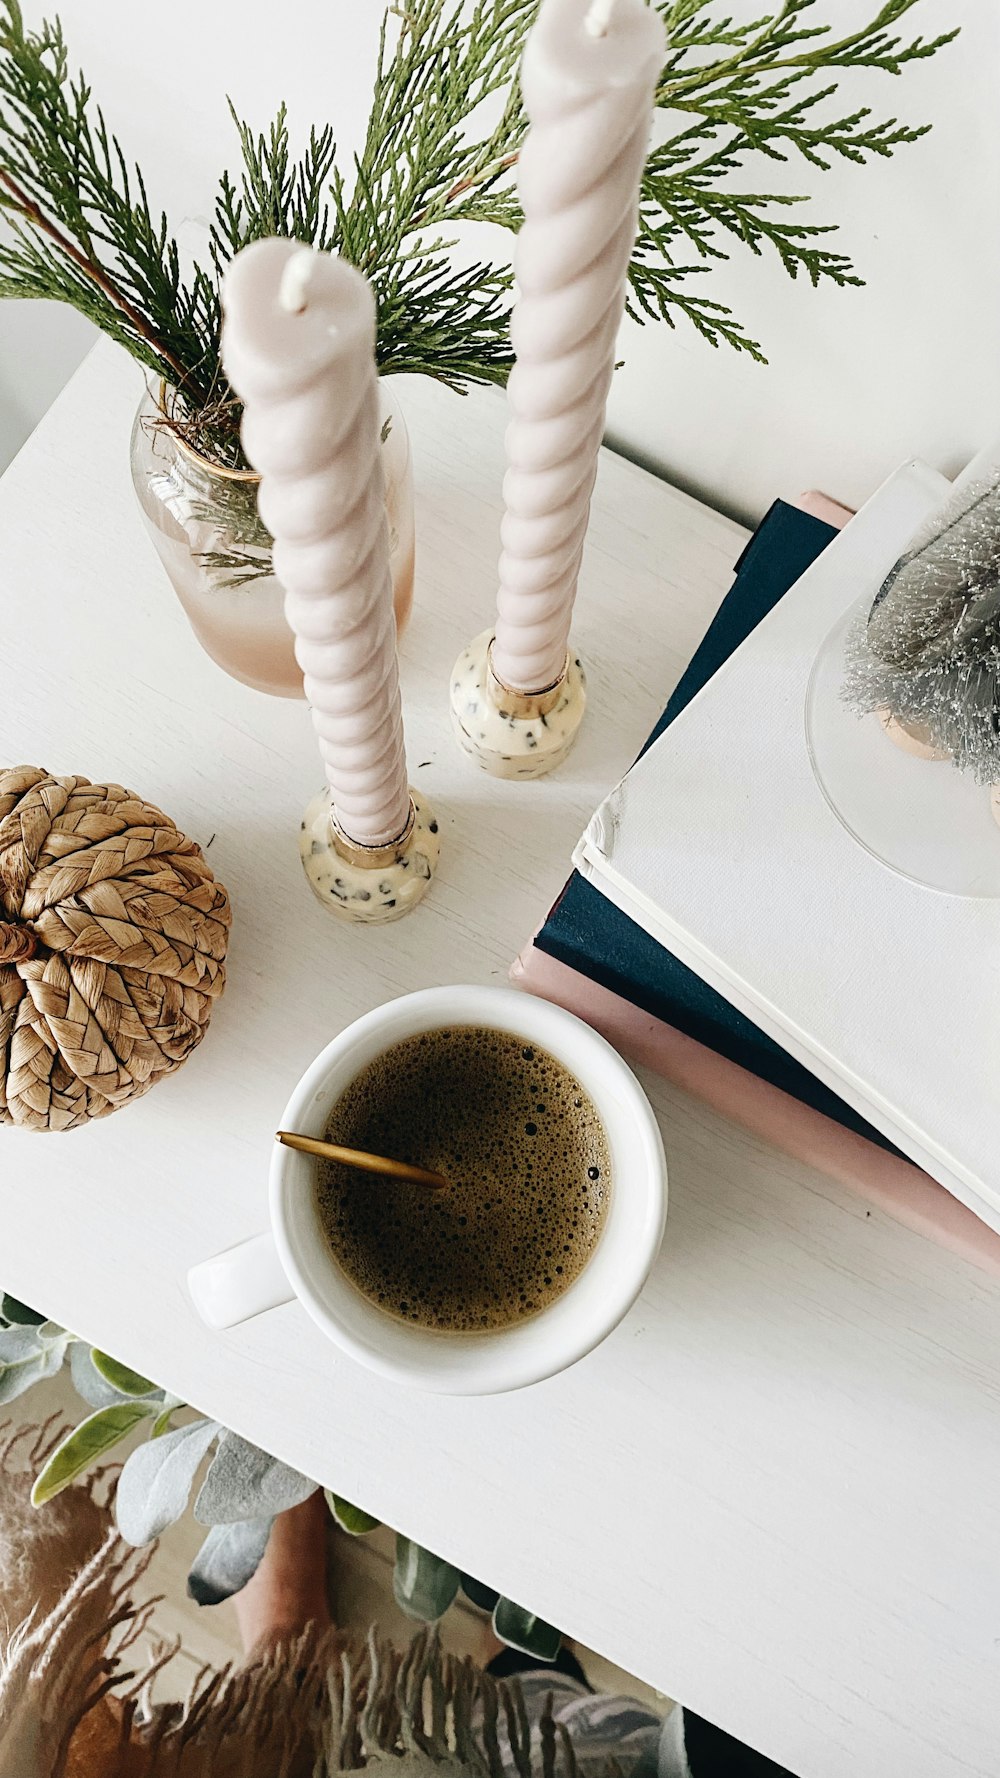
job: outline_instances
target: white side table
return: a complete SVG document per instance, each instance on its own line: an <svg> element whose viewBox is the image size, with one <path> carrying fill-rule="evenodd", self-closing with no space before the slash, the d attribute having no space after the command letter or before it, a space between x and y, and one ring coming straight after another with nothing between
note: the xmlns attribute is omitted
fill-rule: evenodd
<svg viewBox="0 0 1000 1778"><path fill-rule="evenodd" d="M563 881L571 847L594 806L636 752L728 583L743 531L621 459L604 454L574 638L590 665L590 711L576 752L557 777L524 787L479 776L458 756L448 731L446 678L459 646L489 620L493 598L505 407L491 391L462 400L421 382L403 388L418 470L418 594L402 657L411 775L433 798L447 847L431 895L405 923L371 932L342 928L324 916L301 878L294 827L321 774L304 706L268 700L228 680L200 653L140 527L125 460L137 376L121 354L98 346L0 484L0 632L5 659L0 758L120 780L162 805L205 847L236 908L229 985L204 1046L185 1068L129 1110L64 1139L0 1132L0 1283L51 1315L808 1778L994 1778L1000 1767L1000 1287L652 1078L671 1165L671 1209L663 1255L639 1305L607 1344L568 1374L522 1394L478 1401L405 1395L339 1358L296 1305L214 1338L195 1319L182 1283L191 1262L262 1227L269 1144L290 1085L334 1030L384 997L441 981L498 981Z"/></svg>

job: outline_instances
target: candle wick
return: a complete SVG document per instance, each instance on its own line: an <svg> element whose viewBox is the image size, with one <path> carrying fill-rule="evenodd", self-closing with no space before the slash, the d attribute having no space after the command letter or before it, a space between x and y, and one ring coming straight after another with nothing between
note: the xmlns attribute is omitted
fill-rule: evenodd
<svg viewBox="0 0 1000 1778"><path fill-rule="evenodd" d="M280 282L278 297L280 307L290 313L301 313L307 307L307 295L317 257L316 251L309 247L302 247L289 258L285 265Z"/></svg>
<svg viewBox="0 0 1000 1778"><path fill-rule="evenodd" d="M607 34L618 0L593 0L584 19L584 28L589 35L595 38L602 37Z"/></svg>

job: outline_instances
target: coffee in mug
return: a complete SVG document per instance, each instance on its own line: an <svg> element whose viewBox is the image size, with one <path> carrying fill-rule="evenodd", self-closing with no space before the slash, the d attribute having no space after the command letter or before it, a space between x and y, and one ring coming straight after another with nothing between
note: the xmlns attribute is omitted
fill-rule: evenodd
<svg viewBox="0 0 1000 1778"><path fill-rule="evenodd" d="M271 1146L268 1229L192 1266L187 1278L195 1309L212 1328L229 1328L296 1298L343 1356L400 1385L451 1394L486 1395L534 1384L574 1364L615 1328L638 1296L658 1250L666 1214L667 1180L661 1135L651 1107L630 1068L605 1040L566 1010L507 988L464 985L419 990L373 1009L337 1034L306 1069L273 1126L320 1138L328 1130L455 1176L475 1215L494 1219L477 1225L449 1189L449 1221L427 1222L434 1239L428 1244L413 1202L393 1179L354 1180L359 1215L337 1227L337 1203L351 1204L342 1177L331 1226L321 1214L319 1173L316 1159L275 1142ZM436 1099L392 1071L394 1062L424 1035L431 1040L419 1069L423 1089L439 1060ZM381 1085L362 1117L364 1081ZM383 1218L371 1240L373 1204ZM285 1337L296 1342L301 1332L289 1321ZM462 1265L478 1253L478 1269ZM479 1033L484 1049L468 1044Z"/></svg>
<svg viewBox="0 0 1000 1778"><path fill-rule="evenodd" d="M417 1033L389 1046L360 1070L334 1106L324 1131L330 1141L427 1167L448 1177L448 1188L436 1191L325 1160L318 1165L316 1196L320 1223L332 1257L354 1285L385 1314L428 1329L462 1334L499 1330L529 1319L550 1306L580 1275L601 1237L612 1192L610 1145L592 1100L574 1074L537 1043L508 1030L479 1026L452 1026Z"/></svg>

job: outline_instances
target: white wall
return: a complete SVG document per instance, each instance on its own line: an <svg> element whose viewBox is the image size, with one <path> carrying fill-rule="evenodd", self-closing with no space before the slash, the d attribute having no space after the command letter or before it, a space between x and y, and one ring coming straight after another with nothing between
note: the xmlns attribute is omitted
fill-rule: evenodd
<svg viewBox="0 0 1000 1778"><path fill-rule="evenodd" d="M852 75L842 86L843 109L860 102L913 121L934 122L932 134L889 161L860 169L843 163L826 175L796 166L786 176L789 188L815 192L814 220L842 222L844 243L868 284L859 292L791 285L778 266L740 251L702 282L734 308L771 360L766 367L703 343L686 325L627 329L609 417L612 442L739 517L757 517L775 495L815 484L855 505L902 456L915 450L949 472L1000 426L1000 355L996 343L1000 240L996 221L1000 188L1000 11L993 0L920 0L911 22L927 35L958 22L964 27L958 44L896 80L872 74ZM26 0L28 17L60 11L74 58L83 63L112 124L146 171L152 196L177 219L206 212L220 167L236 165L225 93L252 119L263 124L283 96L300 124L332 118L343 150L354 147L362 129L381 0L285 0L281 7L234 0L172 0L166 39L160 13L115 0ZM0 309L0 445L25 431L82 350L87 331L73 318L10 304ZM817 13L845 31L874 9L877 0L817 0ZM744 189L775 183L783 170L770 164L746 176ZM740 11L759 12L754 0L739 0Z"/></svg>
<svg viewBox="0 0 1000 1778"><path fill-rule="evenodd" d="M714 351L686 329L633 329L611 407L611 441L740 518L758 518L774 496L817 485L855 506L910 452L950 474L1000 428L1000 347L996 328L1000 290L1000 9L994 0L921 0L910 19L926 37L961 23L960 39L931 60L908 67L899 80L872 73L853 73L840 90L844 108L870 103L876 113L934 126L928 135L890 159L859 168L842 162L826 173L794 166L786 189L816 193L812 220L840 222L843 243L866 282L864 289L813 288L789 280L775 261L759 260L738 248L712 278L713 294L730 303L770 359L765 368L724 348ZM843 32L876 12L874 0L817 0L816 12ZM765 163L753 181L782 175Z"/></svg>
<svg viewBox="0 0 1000 1778"><path fill-rule="evenodd" d="M0 303L0 473L72 373L94 338L94 329L78 315L56 305L9 301Z"/></svg>

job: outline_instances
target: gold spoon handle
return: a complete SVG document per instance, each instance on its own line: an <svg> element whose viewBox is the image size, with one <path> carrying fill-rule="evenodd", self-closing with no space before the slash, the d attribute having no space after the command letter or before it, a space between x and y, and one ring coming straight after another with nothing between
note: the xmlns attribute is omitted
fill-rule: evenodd
<svg viewBox="0 0 1000 1778"><path fill-rule="evenodd" d="M278 1131L275 1136L278 1142L292 1149L310 1155L334 1160L362 1170L435 1189L447 1188L448 1180L442 1174L403 1162L289 1131Z"/></svg>

